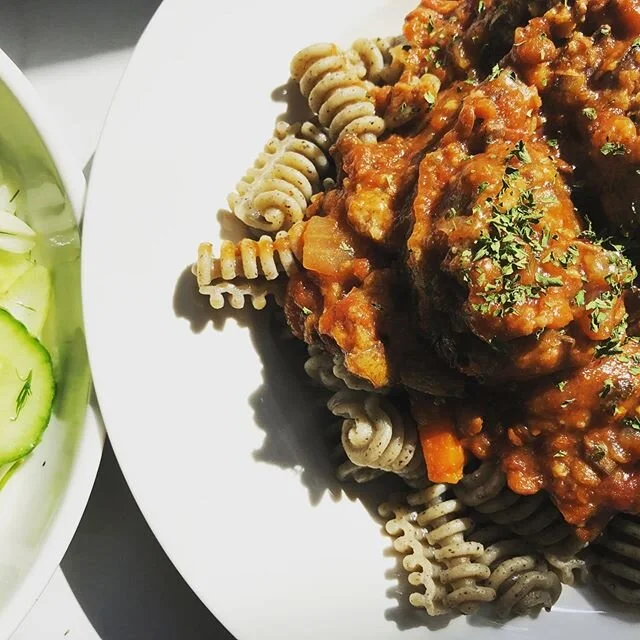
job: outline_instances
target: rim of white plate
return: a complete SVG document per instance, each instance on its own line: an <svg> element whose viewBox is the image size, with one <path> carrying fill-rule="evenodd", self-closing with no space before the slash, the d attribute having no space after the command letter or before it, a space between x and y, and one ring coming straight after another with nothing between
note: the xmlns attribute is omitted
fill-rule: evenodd
<svg viewBox="0 0 640 640"><path fill-rule="evenodd" d="M34 566L5 606L0 621L0 629L5 629L7 638L13 633L31 609L40 595L44 590L63 557L75 533L89 498L98 470L106 433L95 408L89 405L67 485L62 496L60 504ZM0 48L0 78L14 95L33 124L55 166L78 224L81 220L86 192L86 182L82 172L58 131L58 126L33 87L10 57Z"/></svg>
<svg viewBox="0 0 640 640"><path fill-rule="evenodd" d="M116 108L121 87L125 85L135 66L137 58L146 41L155 27L155 24L161 16L169 3L163 0L143 31L120 79L107 113L104 124L97 143L92 165L92 169L98 164L103 140L106 136L111 118ZM236 637L232 630L233 626L230 620L224 619L215 612L200 589L188 583L189 587L225 628ZM128 471L121 465L121 471L129 489L139 509L147 523L151 522L143 501L139 499L136 487L130 482ZM157 533L152 527L152 532L165 554L176 570L182 576L180 569L168 547L165 543L161 533ZM90 200L91 194L91 176L86 189L85 207ZM82 273L81 284L83 293L87 284L84 275L84 253L82 259ZM91 341L87 337L87 346L90 368L92 359ZM117 460L118 456L117 444L110 440ZM94 385L94 392L99 401L98 385ZM107 419L103 419L104 429L108 434ZM90 331L86 326L85 328L86 333Z"/></svg>

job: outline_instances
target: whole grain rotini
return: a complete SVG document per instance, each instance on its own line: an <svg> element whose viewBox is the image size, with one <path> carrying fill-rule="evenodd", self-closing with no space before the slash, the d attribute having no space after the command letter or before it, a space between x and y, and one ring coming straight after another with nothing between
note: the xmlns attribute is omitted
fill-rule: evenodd
<svg viewBox="0 0 640 640"><path fill-rule="evenodd" d="M447 605L465 614L470 614L476 611L482 603L494 601L496 594L495 589L484 584L491 574L489 567L482 559L485 550L482 544L468 539L469 532L473 529L474 523L468 515L465 505L451 493L449 486L444 484L434 484L417 493L409 494L407 501L410 507L418 508L417 523L427 531L426 538L429 544L435 548L434 554L435 560L447 566L440 576L441 581L451 589L447 596Z"/></svg>
<svg viewBox="0 0 640 640"><path fill-rule="evenodd" d="M271 232L289 228L296 222L302 219L313 195L320 192L323 187L323 179L331 172L331 162L328 154L329 138L322 128L310 122L295 125L279 122L276 127L275 134L268 142L263 151L236 187L236 191L228 196L228 203L234 215L251 228Z"/></svg>
<svg viewBox="0 0 640 640"><path fill-rule="evenodd" d="M559 598L561 591L561 584L557 575L549 569L542 554L535 551L532 545L521 539L516 537L503 525L488 525L473 532L472 539L483 544L485 549L480 561L490 567L491 574L485 584L496 591L495 611L498 617L503 618L534 614L543 608L548 611Z"/></svg>
<svg viewBox="0 0 640 640"><path fill-rule="evenodd" d="M335 142L346 133L353 133L366 142L375 142L385 129L384 120L376 115L375 106L369 94L369 88L365 79L367 69L355 51L343 52L334 44L321 43L309 46L297 53L293 58L290 69L292 77L299 83L302 94L307 99L311 111L316 114L322 126L328 129L331 140Z"/></svg>
<svg viewBox="0 0 640 640"><path fill-rule="evenodd" d="M426 475L423 458L418 448L416 427L407 416L403 416L390 401L375 394L346 390L335 393L329 400L327 406L333 414L344 418L342 429L342 444L345 452L350 461L359 466L383 470L399 475L409 483L422 482Z"/></svg>
<svg viewBox="0 0 640 640"><path fill-rule="evenodd" d="M364 65L366 70L365 79L377 85L392 85L399 79L404 69L404 65L398 53L398 49L407 41L401 36L370 39L368 38L360 38L353 43L352 49L358 56Z"/></svg>
<svg viewBox="0 0 640 640"><path fill-rule="evenodd" d="M232 281L222 281L199 287L200 293L209 297L211 307L217 310L221 309L228 304L235 309L244 309L246 298L250 300L254 309L261 310L267 306L267 297L272 296L277 304L282 304L283 290L280 282L238 280Z"/></svg>
<svg viewBox="0 0 640 640"><path fill-rule="evenodd" d="M451 609L447 602L447 589L441 580L443 566L435 560L434 550L426 540L426 530L417 524L417 512L402 504L384 503L378 509L379 515L385 519L385 530L393 539L393 549L403 555L402 564L404 569L407 573L408 582L415 590L409 595L409 602L415 607L424 609L430 617L450 613Z"/></svg>
<svg viewBox="0 0 640 640"><path fill-rule="evenodd" d="M618 514L608 525L604 533L594 546L595 553L594 566L593 570L598 583L615 598L623 602L633 605L636 609L640 609L640 515Z"/></svg>
<svg viewBox="0 0 640 640"><path fill-rule="evenodd" d="M276 234L275 240L265 234L258 240L245 238L236 243L227 240L222 242L219 257L214 257L211 243L200 243L198 250L198 256L194 271L199 286L208 285L217 280L234 280L238 278L250 280L261 278L268 280L275 280L281 272L289 276L298 270L298 263L293 253L289 233L285 231L281 231Z"/></svg>
<svg viewBox="0 0 640 640"><path fill-rule="evenodd" d="M506 478L504 473L494 461L483 462L475 472L466 474L454 488L455 495L466 505L498 524L506 525L515 534L536 544L538 548L556 548L568 542L573 537L573 528L564 521L561 514L551 502L546 494L542 492L532 495L524 496L513 493L506 484Z"/></svg>

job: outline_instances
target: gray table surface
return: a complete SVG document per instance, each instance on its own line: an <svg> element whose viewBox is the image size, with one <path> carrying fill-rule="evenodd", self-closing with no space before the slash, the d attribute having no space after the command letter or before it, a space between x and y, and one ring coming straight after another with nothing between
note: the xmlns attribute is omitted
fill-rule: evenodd
<svg viewBox="0 0 640 640"><path fill-rule="evenodd" d="M81 640L184 639L233 640L231 636L197 598L165 555L137 507L107 442L95 485L83 518L61 565L62 576L56 575L41 598L47 605L36 605L15 635L16 640L39 640L56 637ZM52 110L81 166L88 168L117 82L138 39L161 0L3 0L0 4L0 45L22 69ZM76 623L78 614L87 617L83 624Z"/></svg>

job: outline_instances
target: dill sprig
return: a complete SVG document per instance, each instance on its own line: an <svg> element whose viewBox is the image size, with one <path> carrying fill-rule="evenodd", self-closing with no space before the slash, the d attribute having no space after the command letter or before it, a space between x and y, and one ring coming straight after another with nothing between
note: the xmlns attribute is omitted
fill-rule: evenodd
<svg viewBox="0 0 640 640"><path fill-rule="evenodd" d="M32 370L30 370L23 382L23 385L16 398L15 405L15 415L12 420L13 421L17 420L25 405L28 399L32 394Z"/></svg>

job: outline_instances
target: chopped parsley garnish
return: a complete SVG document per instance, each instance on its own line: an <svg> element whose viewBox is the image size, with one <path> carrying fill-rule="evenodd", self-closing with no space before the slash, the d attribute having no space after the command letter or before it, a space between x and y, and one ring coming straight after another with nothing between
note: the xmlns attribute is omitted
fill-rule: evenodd
<svg viewBox="0 0 640 640"><path fill-rule="evenodd" d="M491 81L497 78L499 75L501 71L500 65L496 63L493 67L488 77L488 80Z"/></svg>
<svg viewBox="0 0 640 640"><path fill-rule="evenodd" d="M627 151L626 147L622 143L616 142L607 142L600 147L600 153L605 156L613 156L626 155Z"/></svg>
<svg viewBox="0 0 640 640"><path fill-rule="evenodd" d="M514 157L526 164L531 162L531 158L524 142L525 141L520 140L516 144L513 150L508 154L507 159Z"/></svg>
<svg viewBox="0 0 640 640"><path fill-rule="evenodd" d="M582 114L590 120L595 120L597 116L597 112L595 108L591 107L587 107L583 109L582 110Z"/></svg>
<svg viewBox="0 0 640 640"><path fill-rule="evenodd" d="M552 139L548 139L547 142L548 146L552 147L553 148L558 148L559 144L558 140L554 138L550 138Z"/></svg>
<svg viewBox="0 0 640 640"><path fill-rule="evenodd" d="M613 390L614 386L613 379L609 378L604 381L603 386L599 394L600 397L603 398L607 397L611 392Z"/></svg>
<svg viewBox="0 0 640 640"><path fill-rule="evenodd" d="M478 185L477 189L477 193L480 194L482 193L488 188L489 184L487 181L484 181Z"/></svg>
<svg viewBox="0 0 640 640"><path fill-rule="evenodd" d="M626 426L631 428L637 431L640 431L640 418L638 417L630 417L632 418L627 418L623 420L623 424Z"/></svg>
<svg viewBox="0 0 640 640"><path fill-rule="evenodd" d="M639 49L640 47L640 37L638 37L634 39L632 43L631 48L635 49Z"/></svg>
<svg viewBox="0 0 640 640"><path fill-rule="evenodd" d="M595 349L595 353L597 357L620 354L622 350L622 346L626 339L627 322L625 316L621 322L614 328L609 338L598 343Z"/></svg>
<svg viewBox="0 0 640 640"><path fill-rule="evenodd" d="M563 401L560 406L563 408L565 408L575 402L575 398L571 398Z"/></svg>
<svg viewBox="0 0 640 640"><path fill-rule="evenodd" d="M563 285L563 281L561 277L555 277L544 274L536 273L536 282L543 287L559 287Z"/></svg>
<svg viewBox="0 0 640 640"><path fill-rule="evenodd" d="M555 452L553 456L555 458L563 458L567 456L568 455L566 451L562 450L559 450Z"/></svg>
<svg viewBox="0 0 640 640"><path fill-rule="evenodd" d="M559 381L556 385L556 386L560 391L564 391L565 388L567 384L567 381L565 380L561 381Z"/></svg>
<svg viewBox="0 0 640 640"><path fill-rule="evenodd" d="M590 301L585 308L587 311L591 311L590 327L593 332L599 331L601 323L606 319L608 314L606 312L612 310L615 300L614 295L612 291L605 291L596 298Z"/></svg>
<svg viewBox="0 0 640 640"><path fill-rule="evenodd" d="M585 290L581 288L576 294L574 298L575 301L578 306L584 306L585 304Z"/></svg>
<svg viewBox="0 0 640 640"><path fill-rule="evenodd" d="M305 305L302 309L303 314L307 316L312 315L312 311L307 307Z"/></svg>

